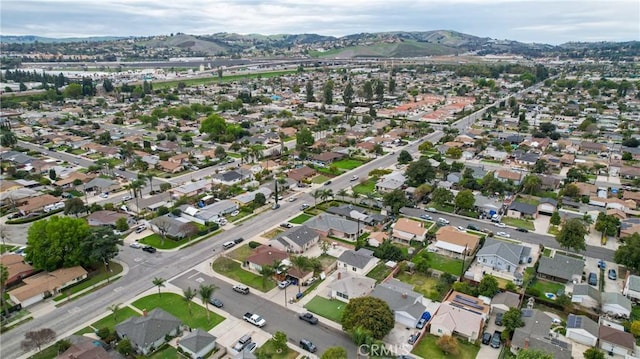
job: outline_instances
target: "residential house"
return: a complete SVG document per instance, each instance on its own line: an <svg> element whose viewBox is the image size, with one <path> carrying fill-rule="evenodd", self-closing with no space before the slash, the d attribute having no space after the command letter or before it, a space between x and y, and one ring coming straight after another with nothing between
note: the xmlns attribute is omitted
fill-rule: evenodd
<svg viewBox="0 0 640 359"><path fill-rule="evenodd" d="M414 291L412 285L401 282L396 279L392 279L386 282L379 283L374 289L370 296L383 300L387 303L394 314L395 321L400 324L413 329L422 316L426 309L425 305L422 303L423 295Z"/></svg>
<svg viewBox="0 0 640 359"><path fill-rule="evenodd" d="M9 296L12 301L17 304L21 304L23 308L37 303L51 296L59 294L65 288L81 281L87 277L87 271L79 265L74 267L63 268L50 272L43 272L23 279L24 285L9 291Z"/></svg>
<svg viewBox="0 0 640 359"><path fill-rule="evenodd" d="M458 172L452 172L447 175L446 180L448 182L452 182L450 183L455 184L459 183L462 177L462 175Z"/></svg>
<svg viewBox="0 0 640 359"><path fill-rule="evenodd" d="M630 299L636 301L640 301L640 276L632 275L628 275L624 283L624 287L622 293Z"/></svg>
<svg viewBox="0 0 640 359"><path fill-rule="evenodd" d="M346 155L342 153L333 152L329 151L331 152L324 152L317 154L316 154L311 157L313 161L314 162L322 166L328 166L335 161L339 160L345 157Z"/></svg>
<svg viewBox="0 0 640 359"><path fill-rule="evenodd" d="M475 297L454 291L452 291L439 307L431 319L429 329L430 333L437 336L448 335L456 335L465 338L469 341L474 341L478 339L482 332L482 328L485 320L488 315L490 308L479 299Z"/></svg>
<svg viewBox="0 0 640 359"><path fill-rule="evenodd" d="M261 187L253 191L245 192L230 199L234 202L239 206L245 206L253 202L257 193L262 193L267 200L271 196L273 192L270 188L265 187Z"/></svg>
<svg viewBox="0 0 640 359"><path fill-rule="evenodd" d="M171 194L172 198L178 199L183 197L187 197L196 196L200 194L204 193L210 190L212 186L211 181L204 179L194 182L187 182L177 187L170 189L169 191Z"/></svg>
<svg viewBox="0 0 640 359"><path fill-rule="evenodd" d="M166 343L167 336L174 336L181 332L181 328L182 322L176 317L160 308L156 308L147 313L145 312L142 317L131 317L115 326L115 331L120 339L128 338L134 350L140 354L147 355Z"/></svg>
<svg viewBox="0 0 640 359"><path fill-rule="evenodd" d="M369 213L368 214L369 210L365 208L348 204L343 205L330 207L325 211L328 213L333 214L352 220L359 221L364 224L369 226L373 226L380 223L385 222L386 216L375 213Z"/></svg>
<svg viewBox="0 0 640 359"><path fill-rule="evenodd" d="M178 348L181 348L183 352L188 354L192 358L202 358L206 357L208 353L215 349L216 345L216 337L201 329L198 328L193 330L178 340Z"/></svg>
<svg viewBox="0 0 640 359"><path fill-rule="evenodd" d="M592 184L580 182L575 182L573 183L579 190L579 192L581 196L587 196L591 197L596 195L598 187Z"/></svg>
<svg viewBox="0 0 640 359"><path fill-rule="evenodd" d="M530 217L537 218L537 206L531 204L520 202L514 201L509 205L508 210L506 214L507 217L522 219L523 218L532 218Z"/></svg>
<svg viewBox="0 0 640 359"><path fill-rule="evenodd" d="M86 340L71 344L69 348L62 353L56 356L56 359L115 359L105 348L104 343L85 337Z"/></svg>
<svg viewBox="0 0 640 359"><path fill-rule="evenodd" d="M174 239L180 239L189 237L197 234L198 230L196 225L184 219L166 216L156 217L149 221L150 227L155 233Z"/></svg>
<svg viewBox="0 0 640 359"><path fill-rule="evenodd" d="M555 254L555 257L548 257L544 256L540 257L538 267L537 276L543 278L562 283L565 283L570 281L574 281L578 284L581 280L584 267L584 260L559 254Z"/></svg>
<svg viewBox="0 0 640 359"><path fill-rule="evenodd" d="M565 153L560 158L560 162L562 166L573 166L575 161L575 154Z"/></svg>
<svg viewBox="0 0 640 359"><path fill-rule="evenodd" d="M249 177L246 177L242 174L235 170L231 170L223 173L219 173L212 176L212 180L215 182L227 185L227 186L231 186Z"/></svg>
<svg viewBox="0 0 640 359"><path fill-rule="evenodd" d="M507 158L509 157L509 153L506 152L501 150L497 150L494 148L490 147L488 148L482 152L483 157L486 158L491 159L495 161L503 161Z"/></svg>
<svg viewBox="0 0 640 359"><path fill-rule="evenodd" d="M43 211L46 206L60 202L60 198L58 198L48 194L38 196L29 198L26 199L25 203L17 207L18 210L21 214L26 215L30 213L34 213Z"/></svg>
<svg viewBox="0 0 640 359"><path fill-rule="evenodd" d="M539 214L551 216L556 209L557 209L558 203L559 202L554 199L550 198L540 198L539 203L537 207L537 214Z"/></svg>
<svg viewBox="0 0 640 359"><path fill-rule="evenodd" d="M484 166L481 165L479 166L468 164L469 165L465 165L465 170L469 168L472 172L472 177L475 179L480 179L484 178L489 171L485 170Z"/></svg>
<svg viewBox="0 0 640 359"><path fill-rule="evenodd" d="M516 308L520 306L520 296L515 293L507 291L503 291L505 292L500 292L495 295L491 299L490 306L492 312L496 311L501 312L505 312L512 308Z"/></svg>
<svg viewBox="0 0 640 359"><path fill-rule="evenodd" d="M116 181L100 177L96 177L85 184L81 186L78 186L78 188L85 191L90 192L110 192L114 191L119 188L120 188L120 184Z"/></svg>
<svg viewBox="0 0 640 359"><path fill-rule="evenodd" d="M350 299L368 296L373 290L376 284L376 280L375 279L360 275L357 273L346 269L342 269L338 264L338 270L336 273L336 279L331 283L328 286L331 291L331 298L339 300L343 302L348 303Z"/></svg>
<svg viewBox="0 0 640 359"><path fill-rule="evenodd" d="M520 152L515 154L515 162L520 165L525 166L534 166L538 159L540 159L540 155L536 153L530 152Z"/></svg>
<svg viewBox="0 0 640 359"><path fill-rule="evenodd" d="M274 263L278 263L287 264L289 256L287 252L274 247L265 245L261 245L255 249L253 253L247 257L246 261L248 268L256 272L260 273L263 267L267 265L273 265Z"/></svg>
<svg viewBox="0 0 640 359"><path fill-rule="evenodd" d="M623 295L619 293L615 292L605 292L601 294L601 312L604 313L615 316L628 318L630 316L632 308L632 304L630 300Z"/></svg>
<svg viewBox="0 0 640 359"><path fill-rule="evenodd" d="M599 332L599 328L598 324L587 316L581 315L569 314L567 320L566 337L571 339L579 343L593 348L597 343Z"/></svg>
<svg viewBox="0 0 640 359"><path fill-rule="evenodd" d="M269 241L269 245L292 253L304 253L315 244L319 241L319 233L305 225L301 225L289 229Z"/></svg>
<svg viewBox="0 0 640 359"><path fill-rule="evenodd" d="M314 230L324 237L328 237L332 236L351 241L356 241L359 235L363 234L364 225L361 225L357 222L338 216L324 213L326 214L321 214L314 217L305 222L305 226L306 226Z"/></svg>
<svg viewBox="0 0 640 359"><path fill-rule="evenodd" d="M417 241L424 242L427 229L424 222L410 219L402 217L398 219L394 225L393 223L393 228L392 237L398 240L408 242L412 241Z"/></svg>
<svg viewBox="0 0 640 359"><path fill-rule="evenodd" d="M600 143L596 143L588 141L582 141L580 144L580 150L584 153L599 153L607 150L607 148L605 144Z"/></svg>
<svg viewBox="0 0 640 359"><path fill-rule="evenodd" d="M180 172L184 169L184 165L182 163L178 162L173 162L169 161L159 160L156 165L156 169L157 168L162 171L167 173L171 173L171 174Z"/></svg>
<svg viewBox="0 0 640 359"><path fill-rule="evenodd" d="M450 226L442 226L436 233L436 241L433 246L442 254L456 258L460 258L463 256L469 256L475 253L480 241L478 236L457 229L457 228Z"/></svg>
<svg viewBox="0 0 640 359"><path fill-rule="evenodd" d="M195 215L195 217L203 220L206 222L212 222L218 219L239 209L239 207L237 203L231 200L220 200L204 207L198 209L198 211Z"/></svg>
<svg viewBox="0 0 640 359"><path fill-rule="evenodd" d="M478 264L496 271L507 272L513 274L521 263L526 263L530 256L531 248L511 242L507 242L495 239L487 238L482 248L477 252L476 256Z"/></svg>
<svg viewBox="0 0 640 359"><path fill-rule="evenodd" d="M533 349L542 351L552 355L554 359L571 359L571 344L549 336L552 323L552 318L544 312L537 309L523 309L521 317L525 326L515 329L511 343L511 351L514 355L521 349Z"/></svg>
<svg viewBox="0 0 640 359"><path fill-rule="evenodd" d="M72 172L65 178L55 181L55 185L60 187L64 189L70 188L74 186L74 181L75 183L78 179L81 183L85 183L92 179L92 177L83 173L79 172Z"/></svg>
<svg viewBox="0 0 640 359"><path fill-rule="evenodd" d="M389 235L388 232L376 231L372 232L371 231L368 238L368 244L373 247L377 247L381 245L384 241L389 239Z"/></svg>
<svg viewBox="0 0 640 359"><path fill-rule="evenodd" d="M558 189L558 188L562 181L562 178L559 177L554 175L548 175L538 174L540 175L536 175L540 178L541 182L541 189L546 190L553 190L551 191Z"/></svg>
<svg viewBox="0 0 640 359"><path fill-rule="evenodd" d="M287 177L293 179L299 183L300 183L309 179L317 174L317 172L313 169L307 166L302 167L290 170L287 174Z"/></svg>
<svg viewBox="0 0 640 359"><path fill-rule="evenodd" d="M337 260L337 265L338 269L343 269L346 271L350 271L360 275L365 275L379 263L379 259L373 255L373 251L364 248L360 248L357 250L348 250L343 252Z"/></svg>
<svg viewBox="0 0 640 359"><path fill-rule="evenodd" d="M503 182L512 181L514 185L518 186L521 182L522 178L524 177L522 172L519 172L501 169L494 172L494 177L500 181Z"/></svg>
<svg viewBox="0 0 640 359"><path fill-rule="evenodd" d="M130 226L136 222L128 214L114 211L102 210L91 213L87 218L89 226L106 226L115 227L117 221L121 218L125 218Z"/></svg>
<svg viewBox="0 0 640 359"><path fill-rule="evenodd" d="M398 172L394 172L381 177L378 181L375 186L376 191L379 193L385 193L390 192L394 190L399 189L405 184L406 178L402 173Z"/></svg>
<svg viewBox="0 0 640 359"><path fill-rule="evenodd" d="M7 253L0 256L0 262L7 270L7 278L5 282L5 286L9 287L20 282L24 278L28 277L35 273L36 271L29 263L25 262L25 257L21 255L11 253Z"/></svg>
<svg viewBox="0 0 640 359"><path fill-rule="evenodd" d="M608 326L600 324L598 337L599 339L598 347L610 355L633 356L634 354L636 341L634 337L631 333Z"/></svg>
<svg viewBox="0 0 640 359"><path fill-rule="evenodd" d="M601 295L600 291L596 288L590 285L586 284L575 284L573 287L573 291L571 297L572 303L576 303L585 308L599 310L600 306Z"/></svg>

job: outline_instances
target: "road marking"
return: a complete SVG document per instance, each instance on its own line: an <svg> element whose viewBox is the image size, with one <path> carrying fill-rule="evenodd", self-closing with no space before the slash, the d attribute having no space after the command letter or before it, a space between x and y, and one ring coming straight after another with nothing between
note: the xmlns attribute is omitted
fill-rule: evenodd
<svg viewBox="0 0 640 359"><path fill-rule="evenodd" d="M188 277L187 278L187 279L191 279L192 278L200 275L201 273L197 271L195 273Z"/></svg>
<svg viewBox="0 0 640 359"><path fill-rule="evenodd" d="M196 279L194 280L199 283L203 283L205 280L204 278L200 277L199 277Z"/></svg>
<svg viewBox="0 0 640 359"><path fill-rule="evenodd" d="M118 287L113 289L114 292L118 292L124 289L122 286Z"/></svg>
<svg viewBox="0 0 640 359"><path fill-rule="evenodd" d="M74 307L70 309L69 308L68 312L74 314L72 313L77 313L81 311L81 308L79 307Z"/></svg>

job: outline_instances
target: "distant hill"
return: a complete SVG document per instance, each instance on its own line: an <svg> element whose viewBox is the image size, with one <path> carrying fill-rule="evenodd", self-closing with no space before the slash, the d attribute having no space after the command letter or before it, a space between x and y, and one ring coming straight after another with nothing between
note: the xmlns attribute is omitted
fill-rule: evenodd
<svg viewBox="0 0 640 359"><path fill-rule="evenodd" d="M33 43L37 42L44 43L63 43L86 42L104 42L109 41L120 40L128 37L105 36L93 37L82 37L60 38L54 38L44 37L32 35L0 35L0 42L7 43Z"/></svg>

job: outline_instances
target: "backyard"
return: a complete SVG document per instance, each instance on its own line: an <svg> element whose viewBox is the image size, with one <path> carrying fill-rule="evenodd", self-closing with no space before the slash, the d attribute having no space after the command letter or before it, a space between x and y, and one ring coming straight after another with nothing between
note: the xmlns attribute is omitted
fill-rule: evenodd
<svg viewBox="0 0 640 359"><path fill-rule="evenodd" d="M375 279L377 282L381 282L383 280L391 273L392 269L386 266L385 263L380 263L370 271L367 275L367 277Z"/></svg>
<svg viewBox="0 0 640 359"><path fill-rule="evenodd" d="M210 330L225 320L225 318L213 312L210 312L210 319L207 319L207 311L203 306L198 303L191 303L191 314L183 296L173 293L164 292L161 295L157 294L150 295L137 300L131 304L141 310L145 310L150 311L156 308L161 308L179 319L185 324L192 328L200 328L206 331ZM200 301L199 296L197 301Z"/></svg>
<svg viewBox="0 0 640 359"><path fill-rule="evenodd" d="M296 217L292 218L289 222L295 224L301 224L313 217L305 213L301 214Z"/></svg>
<svg viewBox="0 0 640 359"><path fill-rule="evenodd" d="M335 166L338 168L345 170L350 170L358 167L362 165L363 163L362 161L351 159L341 159L343 160L336 161L331 164Z"/></svg>
<svg viewBox="0 0 640 359"><path fill-rule="evenodd" d="M555 295L560 291L564 292L565 288L563 284L553 282L541 279L535 279L532 284L528 287L532 289L538 290L540 294L539 296L546 299L545 293L551 293Z"/></svg>
<svg viewBox="0 0 640 359"><path fill-rule="evenodd" d="M322 175L317 175L312 179L312 183L316 184L320 184L324 183L330 179L328 176Z"/></svg>
<svg viewBox="0 0 640 359"><path fill-rule="evenodd" d="M444 272L457 276L461 275L462 269L462 260L458 259L455 259L445 256L430 252L426 252L426 256L428 262L429 268L430 268ZM467 262L471 262L472 260L468 258ZM420 253L423 257L425 254Z"/></svg>
<svg viewBox="0 0 640 359"><path fill-rule="evenodd" d="M410 274L406 272L400 272L396 275L396 279L414 286L413 290L424 295L426 297L430 299L438 301L442 299L436 288L438 282L438 278L431 277L421 273L417 273Z"/></svg>
<svg viewBox="0 0 640 359"><path fill-rule="evenodd" d="M154 359L167 359L186 358L186 357L179 354L176 348L172 346L168 345L164 345L163 347L156 351L147 358Z"/></svg>
<svg viewBox="0 0 640 359"><path fill-rule="evenodd" d="M218 257L213 264L213 270L230 278L251 287L261 291L266 292L276 287L276 283L271 279L265 281L263 277L243 269L240 263L232 259L225 257Z"/></svg>
<svg viewBox="0 0 640 359"><path fill-rule="evenodd" d="M413 353L423 358L436 359L444 359L454 357L458 359L475 359L480 348L466 341L459 341L459 353L454 356L445 354L436 344L438 337L431 335L425 335L411 353Z"/></svg>
<svg viewBox="0 0 640 359"><path fill-rule="evenodd" d="M338 300L331 300L320 296L316 296L304 306L309 311L323 317L333 321L337 323L341 323L342 314L347 304Z"/></svg>
<svg viewBox="0 0 640 359"><path fill-rule="evenodd" d="M507 225L513 226L515 227L524 228L528 230L533 231L535 230L534 224L531 220L521 219L506 217L502 217L501 221Z"/></svg>

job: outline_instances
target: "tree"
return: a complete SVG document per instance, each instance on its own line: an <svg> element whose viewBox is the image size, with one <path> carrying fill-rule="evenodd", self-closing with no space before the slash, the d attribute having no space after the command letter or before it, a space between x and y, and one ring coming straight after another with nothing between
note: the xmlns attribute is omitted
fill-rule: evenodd
<svg viewBox="0 0 640 359"><path fill-rule="evenodd" d="M314 87L313 82L312 80L308 80L306 83L305 87L306 95L306 101L309 102L313 102L315 101L314 92Z"/></svg>
<svg viewBox="0 0 640 359"><path fill-rule="evenodd" d="M92 228L87 238L80 243L82 253L86 258L86 263L103 263L107 267L110 260L114 258L119 253L118 244L122 245L122 240L117 236L116 236L111 228L106 226L102 226L98 227Z"/></svg>
<svg viewBox="0 0 640 359"><path fill-rule="evenodd" d="M631 322L631 323L629 331L636 337L639 337L640 335L640 320L635 320Z"/></svg>
<svg viewBox="0 0 640 359"><path fill-rule="evenodd" d="M348 82L343 91L343 95L342 96L345 106L349 107L353 104L352 103L354 92L351 82Z"/></svg>
<svg viewBox="0 0 640 359"><path fill-rule="evenodd" d="M467 189L459 192L458 193L455 198L455 207L459 209L463 209L468 210L472 209L475 203L475 197L472 191Z"/></svg>
<svg viewBox="0 0 640 359"><path fill-rule="evenodd" d="M553 355L540 350L532 349L520 349L517 354L516 359L553 359Z"/></svg>
<svg viewBox="0 0 640 359"><path fill-rule="evenodd" d="M535 173L546 173L547 171L547 162L541 159L538 159L535 163L532 170Z"/></svg>
<svg viewBox="0 0 640 359"><path fill-rule="evenodd" d="M121 232L124 232L128 230L129 229L129 225L126 217L121 217L117 219L115 223L115 229Z"/></svg>
<svg viewBox="0 0 640 359"><path fill-rule="evenodd" d="M263 265L262 267L261 265L261 269L259 272L262 277L262 281L263 287L266 287L267 283L276 272L276 270L273 266L267 265Z"/></svg>
<svg viewBox="0 0 640 359"><path fill-rule="evenodd" d="M491 298L499 291L499 285L497 280L494 276L490 275L485 275L479 283L478 286L478 294Z"/></svg>
<svg viewBox="0 0 640 359"><path fill-rule="evenodd" d="M295 269L298 273L302 273L306 270L310 268L310 265L309 258L304 256L292 256L289 258L291 265L291 267ZM301 292L301 281L298 281L298 291Z"/></svg>
<svg viewBox="0 0 640 359"><path fill-rule="evenodd" d="M1 127L0 128L0 145L6 147L13 147L17 142L17 138L15 135L8 127L3 126Z"/></svg>
<svg viewBox="0 0 640 359"><path fill-rule="evenodd" d="M119 341L116 346L116 350L121 354L125 356L129 356L133 352L133 348L131 343L129 339L126 338Z"/></svg>
<svg viewBox="0 0 640 359"><path fill-rule="evenodd" d="M210 318L210 312L208 308L209 301L213 293L217 288L215 285L211 284L212 285L200 285L198 289L198 294L199 294L203 304L205 305L205 307L207 315L207 319L209 322Z"/></svg>
<svg viewBox="0 0 640 359"><path fill-rule="evenodd" d="M302 129L296 133L296 147L301 150L301 149L305 149L313 144L315 140L313 134L310 129L306 128Z"/></svg>
<svg viewBox="0 0 640 359"><path fill-rule="evenodd" d="M32 224L27 233L28 245L26 251L26 261L31 262L34 268L49 271L53 271L60 268L91 264L87 255L83 252L81 243L89 238L91 230L87 223L82 219L67 217L52 217L46 220L37 221Z"/></svg>
<svg viewBox="0 0 640 359"><path fill-rule="evenodd" d="M260 192L259 192L255 194L253 202L254 204L254 206L259 207L263 206L266 202L266 198L264 194Z"/></svg>
<svg viewBox="0 0 640 359"><path fill-rule="evenodd" d="M25 333L25 340L21 341L21 346L24 351L30 351L36 348L39 353L43 346L55 340L56 334L52 329L48 328L36 329L38 330L29 331Z"/></svg>
<svg viewBox="0 0 640 359"><path fill-rule="evenodd" d="M538 176L532 175L528 175L524 178L523 183L523 190L527 193L532 194L537 192L540 190L542 183L542 179Z"/></svg>
<svg viewBox="0 0 640 359"><path fill-rule="evenodd" d="M322 191L317 189L311 193L311 195L314 199L314 206L317 205L317 199L319 199L322 195Z"/></svg>
<svg viewBox="0 0 640 359"><path fill-rule="evenodd" d="M325 350L326 351L322 354L321 359L348 359L347 350L341 347L330 347Z"/></svg>
<svg viewBox="0 0 640 359"><path fill-rule="evenodd" d="M502 320L503 324L508 331L512 333L518 328L524 326L524 323L521 317L521 310L517 308L511 308L506 312L504 314Z"/></svg>
<svg viewBox="0 0 640 359"><path fill-rule="evenodd" d="M0 305L5 311L5 317L8 317L8 306L5 305L5 286L8 279L9 275L8 269L4 264L0 263Z"/></svg>
<svg viewBox="0 0 640 359"><path fill-rule="evenodd" d="M191 309L191 304L192 300L196 295L196 291L194 290L190 287L186 288L188 289L183 289L183 297L186 302L187 302L188 310L188 311L190 315L192 314Z"/></svg>
<svg viewBox="0 0 640 359"><path fill-rule="evenodd" d="M225 150L222 146L217 146L215 149L214 153L217 158L222 159L226 158L227 156L227 154Z"/></svg>
<svg viewBox="0 0 640 359"><path fill-rule="evenodd" d="M385 193L383 197L383 203L387 206L391 207L391 210L394 215L398 215L400 209L408 205L409 201L407 197L403 191L399 189L397 189L390 192Z"/></svg>
<svg viewBox="0 0 640 359"><path fill-rule="evenodd" d="M605 359L605 353L601 351L594 347L587 349L583 354L584 359Z"/></svg>
<svg viewBox="0 0 640 359"><path fill-rule="evenodd" d="M329 105L333 104L333 94L334 84L333 80L327 80L324 85L323 88L324 103Z"/></svg>
<svg viewBox="0 0 640 359"><path fill-rule="evenodd" d="M55 169L51 168L50 170L49 168L49 178L53 181L55 181L57 177L57 175Z"/></svg>
<svg viewBox="0 0 640 359"><path fill-rule="evenodd" d="M595 224L595 230L602 232L602 236L616 236L618 233L618 229L620 225L620 219L615 216L606 214L602 212L600 212L597 217Z"/></svg>
<svg viewBox="0 0 640 359"><path fill-rule="evenodd" d="M568 250L571 249L575 250L577 252L586 250L585 236L588 232L583 221L578 218L573 218L568 220L564 223L560 232L556 235L556 239L560 245Z"/></svg>
<svg viewBox="0 0 640 359"><path fill-rule="evenodd" d="M361 328L369 332L374 339L381 339L389 333L393 329L395 322L394 315L386 302L380 299L373 297L360 297L358 298L352 298L346 306L345 310L342 317L342 327L344 331L351 332L357 328Z"/></svg>
<svg viewBox="0 0 640 359"><path fill-rule="evenodd" d="M399 153L398 158L398 163L402 164L406 164L412 161L413 159L410 153L405 150L403 150Z"/></svg>
<svg viewBox="0 0 640 359"><path fill-rule="evenodd" d="M84 203L81 198L75 197L69 199L65 201L64 206L64 214L72 214L76 216L77 217L79 213L85 212L87 209Z"/></svg>
<svg viewBox="0 0 640 359"><path fill-rule="evenodd" d="M431 186L427 184L422 184L418 186L414 192L413 197L415 201L419 202L423 200L432 190L432 186Z"/></svg>
<svg viewBox="0 0 640 359"><path fill-rule="evenodd" d="M114 318L114 322L118 323L117 322L118 320L117 318L117 314L120 309L121 305L121 303L117 303L108 306L107 309L112 312Z"/></svg>
<svg viewBox="0 0 640 359"><path fill-rule="evenodd" d="M67 85L63 92L63 96L66 98L70 98L75 99L80 98L82 95L82 87L81 85L76 83L72 83L72 84Z"/></svg>
<svg viewBox="0 0 640 359"><path fill-rule="evenodd" d="M433 202L440 205L451 203L454 201L454 196L452 192L446 188L438 187L432 192L432 196L431 197Z"/></svg>
<svg viewBox="0 0 640 359"><path fill-rule="evenodd" d="M278 331L273 335L272 339L272 343L275 350L280 352L285 351L288 349L287 342L288 339L286 334L282 331Z"/></svg>
<svg viewBox="0 0 640 359"><path fill-rule="evenodd" d="M373 98L374 91L373 89L373 85L371 81L365 81L363 85L362 92L364 97L367 101L371 101Z"/></svg>
<svg viewBox="0 0 640 359"><path fill-rule="evenodd" d="M620 245L614 254L614 259L616 263L623 265L627 267L636 274L640 272L640 233L635 233L630 236L624 238L624 243Z"/></svg>
<svg viewBox="0 0 640 359"><path fill-rule="evenodd" d="M626 151L622 153L622 160L627 161L631 161L633 158L632 154L630 152Z"/></svg>
<svg viewBox="0 0 640 359"><path fill-rule="evenodd" d="M432 180L436 178L436 171L431 165L428 158L422 157L416 161L410 163L407 168L405 174L407 178L407 184L410 186L417 187L420 185Z"/></svg>
<svg viewBox="0 0 640 359"><path fill-rule="evenodd" d="M552 216L550 218L550 224L557 226L560 225L561 221L561 218L558 211L554 211L552 214Z"/></svg>
<svg viewBox="0 0 640 359"><path fill-rule="evenodd" d="M563 195L567 197L575 199L576 198L580 196L580 189L574 184L569 184L564 187L563 191Z"/></svg>
<svg viewBox="0 0 640 359"><path fill-rule="evenodd" d="M154 278L152 281L153 285L157 287L160 298L161 296L161 288L164 287L165 287L165 279L158 277L154 277Z"/></svg>
<svg viewBox="0 0 640 359"><path fill-rule="evenodd" d="M100 144L105 145L107 145L111 144L112 140L111 135L109 131L104 131L106 132L102 132L98 137L96 141Z"/></svg>
<svg viewBox="0 0 640 359"><path fill-rule="evenodd" d="M462 157L462 150L459 148L455 147L451 147L447 149L446 154L449 157L454 159L458 159Z"/></svg>
<svg viewBox="0 0 640 359"><path fill-rule="evenodd" d="M459 351L459 345L458 340L450 335L443 335L437 340L436 345L447 355L458 355Z"/></svg>

